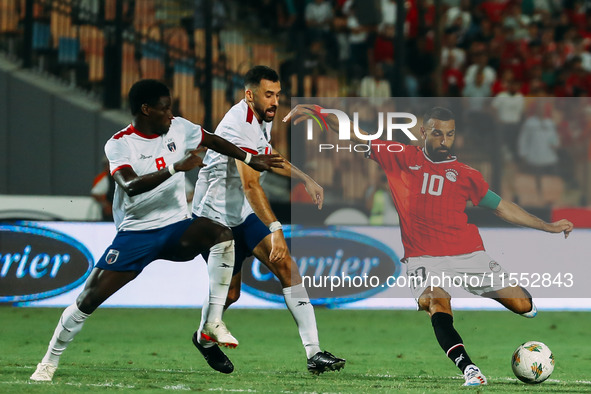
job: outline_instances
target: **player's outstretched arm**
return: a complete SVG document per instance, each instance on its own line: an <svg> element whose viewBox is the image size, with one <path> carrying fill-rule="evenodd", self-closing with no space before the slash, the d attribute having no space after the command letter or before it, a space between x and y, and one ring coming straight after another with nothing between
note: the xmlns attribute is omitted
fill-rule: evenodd
<svg viewBox="0 0 591 394"><path fill-rule="evenodd" d="M184 172L189 171L197 167L203 167L202 158L198 155L200 150L194 150L187 153L181 160L162 169L142 176L138 176L133 169L129 166L122 167L113 174L114 181L131 197L150 191L157 187L172 176L175 172Z"/></svg>
<svg viewBox="0 0 591 394"><path fill-rule="evenodd" d="M236 163L243 187L245 195L254 212L263 223L269 227L271 223L278 222L264 191L261 186L259 178L260 174L241 161L236 160ZM280 229L272 232L272 247L270 256L269 256L271 263L277 262L285 257L288 253L288 249L282 230Z"/></svg>
<svg viewBox="0 0 591 394"><path fill-rule="evenodd" d="M323 187L318 184L315 180L284 158L284 164L283 168L274 168L270 171L279 175L295 179L304 183L307 192L320 211L322 208L324 197L324 192ZM280 154L273 148L273 154Z"/></svg>
<svg viewBox="0 0 591 394"><path fill-rule="evenodd" d="M517 205L511 202L502 199L495 211L495 214L502 219L508 222L516 225L528 227L552 233L564 233L565 238L567 238L574 228L573 223L565 219L560 220L552 223L548 223L537 217L529 213Z"/></svg>
<svg viewBox="0 0 591 394"><path fill-rule="evenodd" d="M293 119L293 123L296 125L310 118L311 115L315 116L319 116L326 121L328 128L335 133L339 133L339 123L337 117L333 114L321 114L320 111L322 107L312 104L300 104L295 107L283 118L283 122L288 122ZM350 140L360 144L366 144L369 142L361 139L352 133L350 137ZM363 129L359 128L359 132L362 134L369 135ZM351 130L353 130L354 125L352 121L350 124Z"/></svg>
<svg viewBox="0 0 591 394"><path fill-rule="evenodd" d="M201 145L227 156L246 162L249 166L258 171L264 171L269 170L272 168L283 168L283 158L278 155L252 155L244 151L228 141L214 134L204 132Z"/></svg>

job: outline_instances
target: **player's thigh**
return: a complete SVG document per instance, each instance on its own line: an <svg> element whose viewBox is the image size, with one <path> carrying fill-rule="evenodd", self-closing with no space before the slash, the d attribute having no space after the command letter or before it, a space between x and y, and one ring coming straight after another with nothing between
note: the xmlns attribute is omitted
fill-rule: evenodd
<svg viewBox="0 0 591 394"><path fill-rule="evenodd" d="M228 241L233 239L232 231L227 227L204 217L198 217L192 219L190 223L185 229L181 229L178 234L171 235L171 247L165 250L160 257L175 261L186 261L191 260L200 254L207 251L213 246L221 242Z"/></svg>
<svg viewBox="0 0 591 394"><path fill-rule="evenodd" d="M445 257L411 257L407 259L406 266L407 282L420 310L424 310L428 312L432 310L441 311L451 313L451 297L446 289L445 285L450 283L442 279L450 276L448 263Z"/></svg>
<svg viewBox="0 0 591 394"><path fill-rule="evenodd" d="M114 271L104 270L100 268L94 268L89 277L82 292L77 299L77 305L80 310L85 313L91 313L103 303L108 298L129 282L136 278L139 272L135 271Z"/></svg>

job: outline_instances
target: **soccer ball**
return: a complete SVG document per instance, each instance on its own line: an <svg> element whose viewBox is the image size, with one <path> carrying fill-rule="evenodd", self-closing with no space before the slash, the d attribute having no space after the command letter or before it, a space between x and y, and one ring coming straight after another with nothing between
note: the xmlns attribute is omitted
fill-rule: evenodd
<svg viewBox="0 0 591 394"><path fill-rule="evenodd" d="M513 372L518 379L526 383L535 384L545 381L553 372L555 363L554 357L550 349L544 343L536 341L530 341L521 345L514 351L511 363Z"/></svg>

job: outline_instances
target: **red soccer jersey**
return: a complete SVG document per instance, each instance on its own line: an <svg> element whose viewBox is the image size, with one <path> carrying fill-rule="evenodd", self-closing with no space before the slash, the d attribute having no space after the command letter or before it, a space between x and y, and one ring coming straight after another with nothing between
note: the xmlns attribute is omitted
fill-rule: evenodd
<svg viewBox="0 0 591 394"><path fill-rule="evenodd" d="M465 210L467 201L472 201L476 206L487 192L489 188L481 173L453 158L442 162L432 162L419 147L401 144L397 142L376 140L371 145L371 158L378 162L387 175L389 185L400 220L401 233L406 257L429 256L445 256L465 254L485 249L476 225L468 224Z"/></svg>

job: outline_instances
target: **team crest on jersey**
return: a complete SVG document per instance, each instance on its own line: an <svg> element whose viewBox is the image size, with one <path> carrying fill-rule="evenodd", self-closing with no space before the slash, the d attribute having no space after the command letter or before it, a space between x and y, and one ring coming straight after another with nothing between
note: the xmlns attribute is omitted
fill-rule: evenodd
<svg viewBox="0 0 591 394"><path fill-rule="evenodd" d="M114 264L117 260L119 256L119 252L118 250L110 249L105 259L108 265L109 264Z"/></svg>
<svg viewBox="0 0 591 394"><path fill-rule="evenodd" d="M454 169L446 169L446 178L450 181L452 182L456 182L458 174L458 172Z"/></svg>
<svg viewBox="0 0 591 394"><path fill-rule="evenodd" d="M491 271L496 273L501 271L501 267L498 263L494 261L490 261L489 263L489 267Z"/></svg>
<svg viewBox="0 0 591 394"><path fill-rule="evenodd" d="M167 148L168 146L169 151L174 152L176 151L176 145L174 141L171 141L167 143Z"/></svg>

